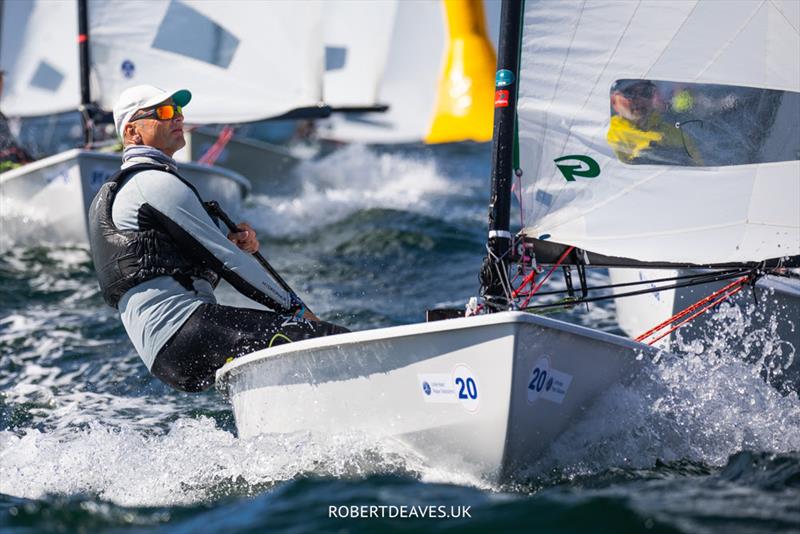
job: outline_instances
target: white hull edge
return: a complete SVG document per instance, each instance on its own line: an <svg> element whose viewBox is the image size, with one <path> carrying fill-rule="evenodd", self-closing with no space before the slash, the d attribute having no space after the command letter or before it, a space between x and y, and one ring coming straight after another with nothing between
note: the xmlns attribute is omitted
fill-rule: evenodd
<svg viewBox="0 0 800 534"><path fill-rule="evenodd" d="M290 177L293 170L300 162L301 158L286 147L252 139L234 137L228 141L216 160L215 165L235 172L249 179L257 192L268 193L273 193L277 190L282 190L286 187L285 183ZM190 157L194 162L200 160L214 144L218 140L218 136L211 131L201 128L186 132L186 146L182 152Z"/></svg>
<svg viewBox="0 0 800 534"><path fill-rule="evenodd" d="M648 358L642 356L650 348L623 338L550 319L517 312L506 313L372 330L304 341L258 351L225 365L217 374L217 387L230 398L240 437L246 438L264 433L318 432L324 435L356 431L375 438L395 438L415 450L431 465L449 468L490 481L507 481L533 463L548 447L551 442L581 416L594 399L609 388L634 376Z"/></svg>
<svg viewBox="0 0 800 534"><path fill-rule="evenodd" d="M4 223L12 227L15 219L20 219L22 224L31 226L30 231L45 232L48 240L59 240L82 244L88 243L87 217L90 204L102 184L120 168L120 155L116 153L103 153L80 149L73 149L0 174L0 197L3 203L3 219L12 218ZM180 167L181 174L196 187L205 200L216 199L228 211L233 214L239 211L242 201L250 190L250 184L246 179L230 170L184 162ZM15 233L28 234L25 228L11 229Z"/></svg>

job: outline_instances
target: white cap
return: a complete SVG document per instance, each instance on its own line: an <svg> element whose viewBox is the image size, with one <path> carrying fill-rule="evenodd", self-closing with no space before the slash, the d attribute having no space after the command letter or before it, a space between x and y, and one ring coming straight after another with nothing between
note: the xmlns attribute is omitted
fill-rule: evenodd
<svg viewBox="0 0 800 534"><path fill-rule="evenodd" d="M122 140L124 127L138 110L153 106L172 98L174 103L180 106L186 106L192 98L191 92L185 89L182 89L171 93L150 85L139 85L127 89L121 93L113 109L113 113L116 130Z"/></svg>

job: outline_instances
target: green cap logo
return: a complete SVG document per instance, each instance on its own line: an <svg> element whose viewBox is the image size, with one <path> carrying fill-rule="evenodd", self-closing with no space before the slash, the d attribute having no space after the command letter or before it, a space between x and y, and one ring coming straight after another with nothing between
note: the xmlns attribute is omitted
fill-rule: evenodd
<svg viewBox="0 0 800 534"><path fill-rule="evenodd" d="M591 157L583 155L567 155L553 160L567 181L575 181L575 177L594 178L600 174L600 168L598 163ZM571 160L577 163L563 163Z"/></svg>

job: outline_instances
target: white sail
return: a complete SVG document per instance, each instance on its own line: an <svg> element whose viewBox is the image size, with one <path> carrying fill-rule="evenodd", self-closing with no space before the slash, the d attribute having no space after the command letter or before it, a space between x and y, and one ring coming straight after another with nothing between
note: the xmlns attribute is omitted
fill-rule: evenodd
<svg viewBox="0 0 800 534"><path fill-rule="evenodd" d="M147 83L168 89L186 87L193 91L192 105L187 110L187 120L197 123L226 123L251 121L281 115L294 109L319 105L322 100L322 79L324 55L322 36L322 5L319 1L290 2L127 0L90 0L88 4L91 66L91 96L103 109L111 110L118 95L127 87ZM8 71L1 109L8 115L26 116L47 114L77 109L80 102L77 2L65 1L3 2L2 68Z"/></svg>
<svg viewBox="0 0 800 534"><path fill-rule="evenodd" d="M45 115L77 109L80 103L79 59L77 45L78 27L76 2L58 2L34 0L26 2L8 1L0 3L2 25L0 29L0 69L6 71L0 108L7 116L30 116Z"/></svg>
<svg viewBox="0 0 800 534"><path fill-rule="evenodd" d="M428 0L417 2L400 2L397 9L387 62L380 88L379 100L390 104L390 109L385 113L362 116L333 116L325 126L329 129L322 134L341 141L389 143L419 141L424 137L434 110L435 101L434 97L446 42L444 14L439 0Z"/></svg>
<svg viewBox="0 0 800 534"><path fill-rule="evenodd" d="M146 83L167 89L185 87L193 91L192 107L187 110L187 120L196 123L223 123L251 121L281 115L293 109L318 105L322 100L323 45L322 40L322 5L316 1L290 2L211 1L172 1L92 0L89 5L93 74L97 76L99 88L97 98L103 108L110 109L119 93L129 86Z"/></svg>
<svg viewBox="0 0 800 534"><path fill-rule="evenodd" d="M643 260L706 263L753 261L800 254L800 152L798 126L800 122L800 3L787 1L696 2L692 1L590 2L527 2L525 10L518 105L520 166L523 172L522 202L526 236L542 237L602 254ZM624 101L613 96L637 84L651 93L649 104L661 110L662 130L652 133L643 125L638 135L653 135L627 152L619 148L613 115L625 116ZM673 156L655 157L671 135Z"/></svg>
<svg viewBox="0 0 800 534"><path fill-rule="evenodd" d="M320 132L321 137L350 142L372 143L453 142L465 140L488 141L491 137L491 84L496 57L485 30L485 18L496 22L500 5L497 0L469 0L447 3L442 0L417 0L398 2L384 72L380 85L378 102L391 106L386 113L335 115L323 123Z"/></svg>
<svg viewBox="0 0 800 534"><path fill-rule="evenodd" d="M324 37L326 52L326 68L324 78L324 90L325 102L332 107L363 106L372 106L378 104L380 83L385 67L397 9L398 0L385 0L381 2L365 2L358 0L329 0L324 3Z"/></svg>

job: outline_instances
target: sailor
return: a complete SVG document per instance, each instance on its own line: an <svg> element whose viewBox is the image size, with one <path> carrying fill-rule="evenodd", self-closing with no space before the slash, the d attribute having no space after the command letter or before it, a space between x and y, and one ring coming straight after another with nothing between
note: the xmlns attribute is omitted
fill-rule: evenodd
<svg viewBox="0 0 800 534"><path fill-rule="evenodd" d="M187 89L169 92L146 84L124 90L113 110L115 127L124 144L121 170L103 185L91 205L89 230L93 261L104 299L119 311L128 336L151 373L177 390L196 392L212 386L216 370L228 360L260 349L297 340L345 332L344 328L317 319L290 293L274 282L251 254L260 248L253 228L243 223L237 226L238 232L222 233L193 186L181 176L172 155L185 145L182 110L193 97ZM273 311L219 305L213 291L221 276L239 292Z"/></svg>
<svg viewBox="0 0 800 534"><path fill-rule="evenodd" d="M628 163L654 163L680 165L702 165L702 159L690 135L678 128L674 121L666 121L661 111L666 108L656 85L651 80L620 80L612 86L610 98L613 112L607 134L607 140L619 160Z"/></svg>
<svg viewBox="0 0 800 534"><path fill-rule="evenodd" d="M0 110L0 172L6 171L24 164L31 162L33 159L27 151L18 144L10 130L7 117ZM0 99L2 99L4 78L5 71L0 70Z"/></svg>

